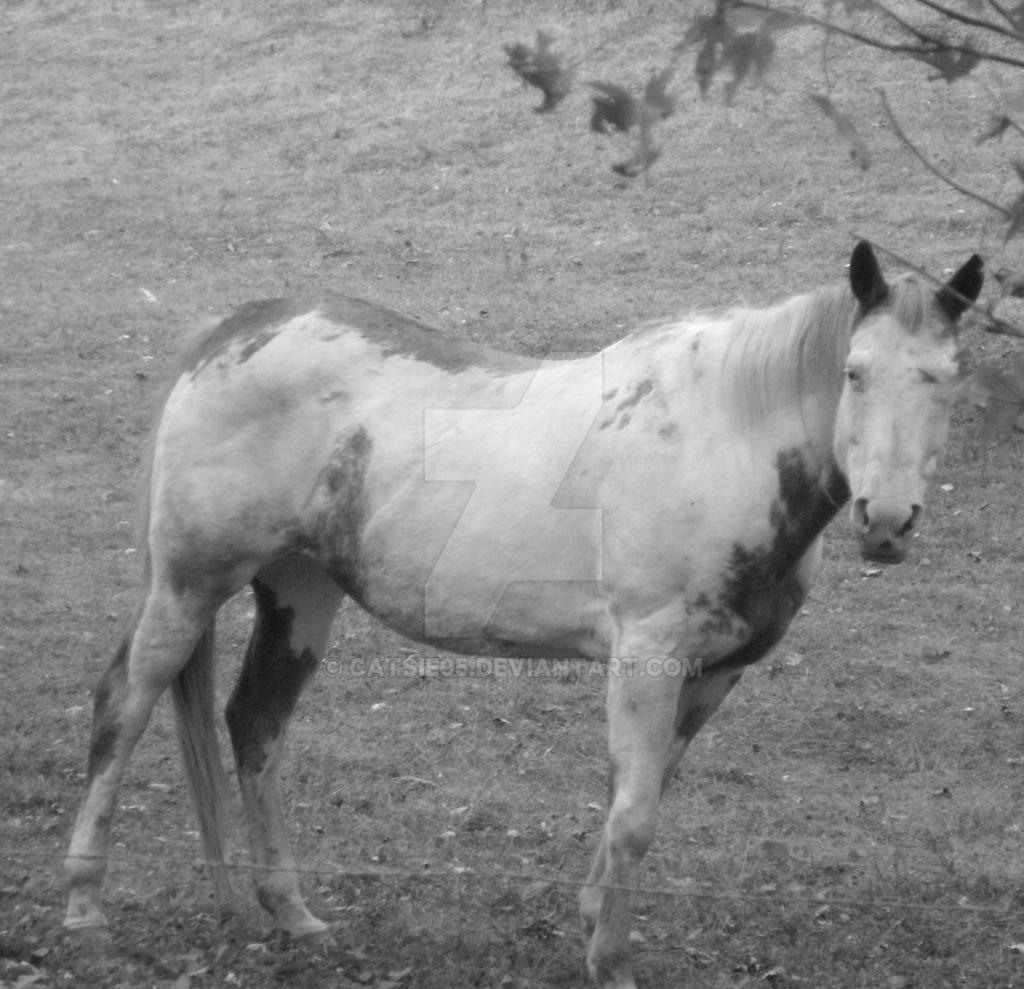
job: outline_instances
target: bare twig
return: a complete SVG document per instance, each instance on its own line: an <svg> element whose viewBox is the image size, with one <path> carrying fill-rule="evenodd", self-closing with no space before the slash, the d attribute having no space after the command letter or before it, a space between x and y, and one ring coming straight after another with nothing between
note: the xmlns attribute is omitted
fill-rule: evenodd
<svg viewBox="0 0 1024 989"><path fill-rule="evenodd" d="M1005 20L1015 29L1019 31L1019 25L1010 12L997 0L987 0L990 6Z"/></svg>
<svg viewBox="0 0 1024 989"><path fill-rule="evenodd" d="M937 43L937 39L898 15L894 11L887 7L879 0L875 0L874 6L883 14L893 21L909 34L930 47Z"/></svg>
<svg viewBox="0 0 1024 989"><path fill-rule="evenodd" d="M984 315L985 318L981 324L981 329L994 335L1002 335L1017 339L1024 339L1024 330L976 306L972 306Z"/></svg>
<svg viewBox="0 0 1024 989"><path fill-rule="evenodd" d="M902 129L891 108L884 89L879 89L882 105L897 136L926 169L946 184L961 194L978 202L1001 214L1007 220L1012 220L1012 214L1002 206L959 183L945 173L925 157L919 149L909 138Z"/></svg>
<svg viewBox="0 0 1024 989"><path fill-rule="evenodd" d="M987 332L997 335L1004 335L1019 339L1024 339L1024 331L1012 324L995 316L977 302L962 298L963 302L967 304L967 308L982 315L984 319L982 329ZM894 260L902 266L914 272L939 287L945 287L945 282L900 254L886 247L858 234L853 234L856 240L867 240L875 250Z"/></svg>
<svg viewBox="0 0 1024 989"><path fill-rule="evenodd" d="M968 26L990 31L994 33L1020 42L1022 38L1019 30L1012 28L1006 28L1000 25L982 18L977 18L944 5L933 0L916 0L916 2L944 16Z"/></svg>
<svg viewBox="0 0 1024 989"><path fill-rule="evenodd" d="M830 46L832 36L830 32L825 32L822 48L822 53L821 66L826 85L826 94L830 96L833 88L829 70Z"/></svg>
<svg viewBox="0 0 1024 989"><path fill-rule="evenodd" d="M915 57L929 57L944 51L973 56L982 61L1004 64L1024 69L1024 59L985 49L944 40L924 33L912 26L907 26L908 31L921 40L920 44L889 42L802 12L787 11L804 22L878 50ZM771 6L758 0L734 0L736 7L752 10L767 14L776 13L782 8ZM904 23L896 15L879 5L879 9L888 15L897 23Z"/></svg>

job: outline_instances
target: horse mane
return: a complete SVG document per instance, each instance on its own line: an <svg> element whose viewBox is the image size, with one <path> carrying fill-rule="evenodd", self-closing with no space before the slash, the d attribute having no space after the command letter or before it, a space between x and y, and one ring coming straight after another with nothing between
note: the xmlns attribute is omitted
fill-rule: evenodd
<svg viewBox="0 0 1024 989"><path fill-rule="evenodd" d="M721 371L724 394L745 424L752 425L779 409L798 407L806 422L815 410L826 408L833 413L843 384L843 370L860 306L849 286L845 282L796 296L765 309L736 308L724 315L731 335L724 350ZM891 282L888 304L899 323L912 335L921 331L933 310L935 290L919 276L910 273Z"/></svg>

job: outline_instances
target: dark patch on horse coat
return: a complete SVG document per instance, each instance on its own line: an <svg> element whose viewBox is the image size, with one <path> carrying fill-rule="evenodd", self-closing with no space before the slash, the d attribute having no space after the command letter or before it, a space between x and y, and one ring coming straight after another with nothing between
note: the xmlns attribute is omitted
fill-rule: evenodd
<svg viewBox="0 0 1024 989"><path fill-rule="evenodd" d="M631 412L645 397L654 391L654 384L649 378L635 384L628 395L621 400L614 410L598 424L598 429L604 429L614 424L620 429L628 425L631 420Z"/></svg>
<svg viewBox="0 0 1024 989"><path fill-rule="evenodd" d="M741 668L760 659L780 640L805 599L807 590L798 579L797 568L803 556L850 495L848 484L836 465L832 465L824 483L810 474L800 450L779 451L775 464L779 479L779 495L769 514L775 533L770 546L749 549L739 544L733 546L724 588L718 604L709 607L709 613L722 631L730 631L732 615L741 618L751 633L746 642L714 664L714 669Z"/></svg>
<svg viewBox="0 0 1024 989"><path fill-rule="evenodd" d="M688 707L677 725L677 734L687 739L692 739L704 724L712 712L706 711L706 706L698 703Z"/></svg>
<svg viewBox="0 0 1024 989"><path fill-rule="evenodd" d="M302 686L315 671L318 661L308 648L297 654L291 643L294 610L289 607L278 608L276 594L256 578L252 583L257 607L255 626L247 649L242 672L224 711L239 772L256 773L261 771L267 759L266 743L278 737L290 718Z"/></svg>
<svg viewBox="0 0 1024 989"><path fill-rule="evenodd" d="M103 772L113 759L116 742L120 732L120 727L111 713L111 699L114 693L122 691L126 681L127 665L130 647L130 638L126 637L122 641L114 658L102 676L95 691L93 721L87 765L87 782L91 782L95 777Z"/></svg>
<svg viewBox="0 0 1024 989"><path fill-rule="evenodd" d="M373 452L373 441L362 424L355 424L343 430L336 440L334 449L318 480L310 505L311 513L297 548L310 550L320 558L331 574L347 592L358 598L362 583L360 560L361 541L368 514L368 498L366 490L366 475Z"/></svg>
<svg viewBox="0 0 1024 989"><path fill-rule="evenodd" d="M437 329L413 317L358 298L330 294L319 308L322 315L331 320L353 328L368 340L382 347L385 357L400 356L428 363L451 373L457 373L473 367L502 372L518 371L538 367L538 361L515 354L490 348L470 340L448 336Z"/></svg>
<svg viewBox="0 0 1024 989"><path fill-rule="evenodd" d="M614 759L609 763L607 782L607 806L610 808L614 802L617 786L617 778L618 772Z"/></svg>
<svg viewBox="0 0 1024 989"><path fill-rule="evenodd" d="M233 345L240 345L236 361L241 364L256 354L277 335L285 324L299 316L316 313L344 329L348 327L382 348L385 357L400 356L428 363L452 373L476 367L499 372L527 370L538 366L537 360L487 347L473 341L446 335L439 330L413 317L359 298L329 293L320 300L279 298L249 302L240 306L201 338L182 359L182 373L195 374Z"/></svg>
<svg viewBox="0 0 1024 989"><path fill-rule="evenodd" d="M195 374L234 343L239 342L243 343L238 359L240 363L249 359L274 338L282 326L293 318L311 310L309 304L295 300L279 298L249 302L236 308L231 315L222 320L198 341L182 360L182 372Z"/></svg>

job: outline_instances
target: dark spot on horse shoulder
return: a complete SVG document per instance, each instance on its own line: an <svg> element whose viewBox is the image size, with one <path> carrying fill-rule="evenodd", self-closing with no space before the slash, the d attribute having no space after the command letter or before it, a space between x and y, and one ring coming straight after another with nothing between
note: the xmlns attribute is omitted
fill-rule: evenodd
<svg viewBox="0 0 1024 989"><path fill-rule="evenodd" d="M773 553L780 557L780 562L790 561L795 564L851 495L847 482L835 463L831 463L824 478L815 476L808 468L804 455L798 447L778 451L775 463L779 484L779 496L770 509L771 524L776 531Z"/></svg>
<svg viewBox="0 0 1024 989"><path fill-rule="evenodd" d="M631 408L635 406L646 396L653 392L654 388L654 384L650 379L646 379L637 383L633 388L631 394L620 403L619 407L619 411Z"/></svg>
<svg viewBox="0 0 1024 989"><path fill-rule="evenodd" d="M633 385L627 395L598 424L598 429L605 429L613 425L620 429L625 428L631 422L633 409L648 395L654 391L654 383L648 378ZM618 389L613 389L604 396L608 402L618 394Z"/></svg>
<svg viewBox="0 0 1024 989"><path fill-rule="evenodd" d="M804 599L806 592L797 577L793 566L778 570L771 558L771 553L763 548L752 551L736 543L733 548L730 565L718 606L724 616L738 616L745 625L748 635L745 641L713 664L715 669L741 669L759 660L781 639Z"/></svg>
<svg viewBox="0 0 1024 989"><path fill-rule="evenodd" d="M676 423L671 422L661 423L657 431L658 436L662 439L667 441L672 439L678 434L678 427Z"/></svg>
<svg viewBox="0 0 1024 989"><path fill-rule="evenodd" d="M235 344L242 344L238 356L239 363L248 360L274 338L282 326L297 316L310 311L313 307L306 301L279 298L247 302L235 308L233 312L201 337L182 359L181 364L182 373L196 374L207 364Z"/></svg>
<svg viewBox="0 0 1024 989"><path fill-rule="evenodd" d="M382 348L385 357L399 356L427 363L451 373L457 373L473 368L505 373L536 368L538 360L487 347L474 341L448 335L414 317L359 298L330 294L318 308L325 318L351 327L368 340Z"/></svg>
<svg viewBox="0 0 1024 989"><path fill-rule="evenodd" d="M738 543L733 545L718 607L727 615L739 616L750 631L748 640L715 665L740 668L759 659L778 642L803 603L807 590L799 578L798 569L801 560L849 495L848 483L833 463L821 479L809 470L803 453L798 449L787 449L777 453L775 464L779 480L779 493L769 509L769 519L773 532L770 543L750 548Z"/></svg>
<svg viewBox="0 0 1024 989"><path fill-rule="evenodd" d="M804 455L798 447L779 451L776 457L776 464L780 485L780 495L784 501L791 505L804 501L810 492L820 488L831 501L841 501L849 498L849 491L846 482L837 465L832 463L823 489L819 480L808 471Z"/></svg>

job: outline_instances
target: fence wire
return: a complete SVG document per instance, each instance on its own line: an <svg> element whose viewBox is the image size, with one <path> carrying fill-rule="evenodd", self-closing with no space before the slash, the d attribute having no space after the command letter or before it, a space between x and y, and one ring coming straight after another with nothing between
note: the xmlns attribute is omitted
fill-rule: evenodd
<svg viewBox="0 0 1024 989"><path fill-rule="evenodd" d="M789 892L751 893L739 889L691 890L674 887L639 885L635 887L599 884L602 889L627 890L638 895L693 902L735 902L820 909L825 906L855 910L913 910L1019 919L1019 911L1010 906L971 904L963 896L955 903L949 903L873 897L869 899L831 895L825 891L805 894ZM295 866L296 874L321 880L325 878L383 882L408 881L439 883L447 881L482 881L498 880L534 886L540 884L577 891L590 884L583 880L550 873L484 869L461 865L422 862L417 866L361 865L357 867L345 867L329 861L321 861L312 865ZM169 868L216 868L240 875L279 869L249 861L234 860L214 865L200 856L186 857L118 853L117 855L87 856L82 858L106 861L110 865L130 865ZM56 870L61 867L65 855L49 849L0 846L0 856L49 862Z"/></svg>

